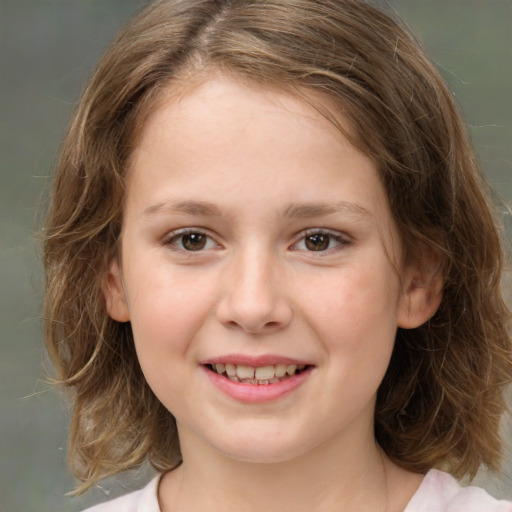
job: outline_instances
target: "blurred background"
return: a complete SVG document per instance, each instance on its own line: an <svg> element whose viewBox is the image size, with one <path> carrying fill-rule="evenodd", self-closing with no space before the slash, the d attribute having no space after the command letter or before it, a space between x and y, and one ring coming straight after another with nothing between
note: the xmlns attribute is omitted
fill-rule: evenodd
<svg viewBox="0 0 512 512"><path fill-rule="evenodd" d="M52 171L67 122L87 78L106 46L129 17L145 3L140 0L0 0L0 381L0 512L73 512L142 485L149 478L149 469L110 479L79 499L64 496L73 488L73 481L66 468L65 458L69 410L63 398L45 382L41 309L42 274L37 239L38 219L41 215L41 202ZM502 201L504 213L512 201L512 2L508 0L391 0L390 4L418 36L453 89L464 114L479 157ZM509 454L503 475L478 474L477 482L496 496L512 498L512 462ZM504 220L510 240L512 224L507 216Z"/></svg>

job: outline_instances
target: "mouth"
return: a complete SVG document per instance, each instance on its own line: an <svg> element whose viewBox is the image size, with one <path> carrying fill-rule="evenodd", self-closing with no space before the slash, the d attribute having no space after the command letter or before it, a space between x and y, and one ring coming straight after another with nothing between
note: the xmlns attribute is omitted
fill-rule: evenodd
<svg viewBox="0 0 512 512"><path fill-rule="evenodd" d="M260 386L264 386L281 382L291 378L304 372L310 368L310 365L300 364L282 364L259 366L250 366L238 364L226 363L217 363L215 364L206 364L205 366L208 370L229 380L235 382Z"/></svg>

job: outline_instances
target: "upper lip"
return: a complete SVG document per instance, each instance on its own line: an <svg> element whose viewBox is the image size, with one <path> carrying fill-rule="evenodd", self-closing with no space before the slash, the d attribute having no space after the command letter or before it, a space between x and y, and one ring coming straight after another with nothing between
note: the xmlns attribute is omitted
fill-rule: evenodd
<svg viewBox="0 0 512 512"><path fill-rule="evenodd" d="M257 356L253 356L244 354L227 354L225 355L217 356L206 359L199 363L203 365L224 364L243 365L253 367L257 367L282 364L291 365L311 365L311 362L295 358L279 355L269 354Z"/></svg>

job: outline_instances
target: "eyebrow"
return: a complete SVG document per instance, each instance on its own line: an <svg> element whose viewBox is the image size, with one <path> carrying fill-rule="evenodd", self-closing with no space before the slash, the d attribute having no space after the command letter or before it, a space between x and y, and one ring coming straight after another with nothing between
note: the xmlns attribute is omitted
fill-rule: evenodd
<svg viewBox="0 0 512 512"><path fill-rule="evenodd" d="M171 203L167 202L163 202L150 206L143 211L143 216L149 216L161 213L178 213L196 216L221 216L222 214L218 206L212 203L200 201L181 201Z"/></svg>
<svg viewBox="0 0 512 512"><path fill-rule="evenodd" d="M340 201L339 202L331 203L316 202L312 203L291 203L287 205L283 211L283 217L288 218L310 218L318 216L337 214L342 214L354 216L354 217L364 219L372 217L372 213L365 208L355 203Z"/></svg>
<svg viewBox="0 0 512 512"><path fill-rule="evenodd" d="M366 219L372 217L372 213L365 208L355 203L343 201L331 203L318 202L304 203L297 203L293 202L286 205L282 212L282 217L289 219L303 219L336 214L340 214L349 215L359 219ZM215 216L219 217L223 215L221 210L216 204L204 201L192 201L166 202L164 201L148 207L143 212L143 216L150 216L162 213L175 213L196 216Z"/></svg>

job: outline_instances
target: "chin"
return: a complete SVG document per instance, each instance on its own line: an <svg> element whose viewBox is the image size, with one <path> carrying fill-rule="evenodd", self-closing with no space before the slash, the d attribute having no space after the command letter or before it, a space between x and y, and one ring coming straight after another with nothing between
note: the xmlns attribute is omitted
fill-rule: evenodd
<svg viewBox="0 0 512 512"><path fill-rule="evenodd" d="M284 450L281 448L278 450L268 450L262 451L257 448L252 447L250 448L225 451L221 452L228 458L241 462L253 464L258 464L262 465L267 464L272 464L283 463L294 459L303 454L298 451L290 450Z"/></svg>
<svg viewBox="0 0 512 512"><path fill-rule="evenodd" d="M279 432L272 432L264 431L256 433L253 429L242 434L236 435L230 433L224 433L222 438L223 442L219 443L210 440L210 444L218 451L230 458L242 462L261 464L271 464L285 462L291 460L300 456L312 448L304 443L304 437L291 438L289 434L285 437Z"/></svg>

